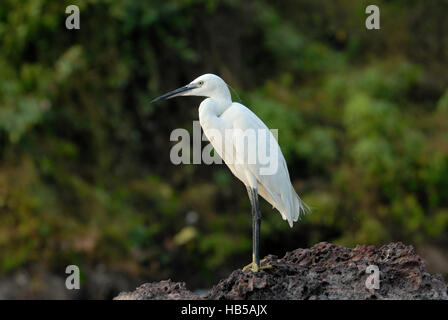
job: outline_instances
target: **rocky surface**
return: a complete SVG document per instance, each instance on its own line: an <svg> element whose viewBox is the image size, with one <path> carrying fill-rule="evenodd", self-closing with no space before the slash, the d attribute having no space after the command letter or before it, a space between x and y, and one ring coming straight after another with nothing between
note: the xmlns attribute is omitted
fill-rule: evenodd
<svg viewBox="0 0 448 320"><path fill-rule="evenodd" d="M142 285L132 292L123 292L113 299L116 300L197 300L201 297L193 293L186 289L185 283L181 282L173 282L170 280L164 280L159 282L153 283L147 283Z"/></svg>
<svg viewBox="0 0 448 320"><path fill-rule="evenodd" d="M229 299L233 300L254 299L444 299L448 300L448 288L441 275L432 275L427 272L425 262L416 253L412 246L406 246L401 243L391 243L378 249L373 246L359 245L353 249L324 242L321 242L308 249L297 249L288 253L280 259L272 255L266 257L267 261L273 268L254 273L250 271L244 272L236 270L230 274L228 278L222 280L209 291L200 296L186 289L185 283L177 283L167 280L156 283L148 283L141 286L133 292L120 294L116 299ZM366 289L366 281L370 274L365 273L368 265L377 265L380 271L380 289Z"/></svg>

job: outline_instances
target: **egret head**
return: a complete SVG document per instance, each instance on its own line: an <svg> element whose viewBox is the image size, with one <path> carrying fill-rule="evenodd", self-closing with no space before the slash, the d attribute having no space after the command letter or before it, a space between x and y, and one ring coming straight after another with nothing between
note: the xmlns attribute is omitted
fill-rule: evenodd
<svg viewBox="0 0 448 320"><path fill-rule="evenodd" d="M154 102L165 99L169 99L178 96L199 96L217 98L223 97L230 98L230 93L225 82L218 76L213 74L204 74L195 79L191 82L184 86L169 92L152 100L151 102Z"/></svg>

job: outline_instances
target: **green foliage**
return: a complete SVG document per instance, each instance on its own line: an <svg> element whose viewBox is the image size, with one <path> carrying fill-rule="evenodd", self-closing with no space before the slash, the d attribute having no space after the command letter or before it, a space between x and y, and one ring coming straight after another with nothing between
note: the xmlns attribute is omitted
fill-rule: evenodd
<svg viewBox="0 0 448 320"><path fill-rule="evenodd" d="M437 110L442 113L443 111L445 114L448 113L448 90L446 90L442 97L439 100L437 104Z"/></svg>

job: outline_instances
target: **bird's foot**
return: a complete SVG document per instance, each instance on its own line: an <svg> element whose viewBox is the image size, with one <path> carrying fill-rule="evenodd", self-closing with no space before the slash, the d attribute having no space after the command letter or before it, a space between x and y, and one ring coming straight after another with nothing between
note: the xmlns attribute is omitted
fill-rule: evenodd
<svg viewBox="0 0 448 320"><path fill-rule="evenodd" d="M257 272L261 270L270 269L272 268L272 265L267 264L262 266L261 264L267 261L265 260L267 259L263 259L261 260L260 261L260 265L256 264L254 261L244 267L243 267L242 271L244 272L248 270L250 270L254 272Z"/></svg>

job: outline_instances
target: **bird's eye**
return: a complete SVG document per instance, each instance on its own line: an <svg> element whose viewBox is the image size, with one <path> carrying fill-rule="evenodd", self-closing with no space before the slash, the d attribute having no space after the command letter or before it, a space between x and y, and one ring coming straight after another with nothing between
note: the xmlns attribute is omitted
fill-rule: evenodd
<svg viewBox="0 0 448 320"><path fill-rule="evenodd" d="M204 83L204 81L199 81L198 84L200 88Z"/></svg>

